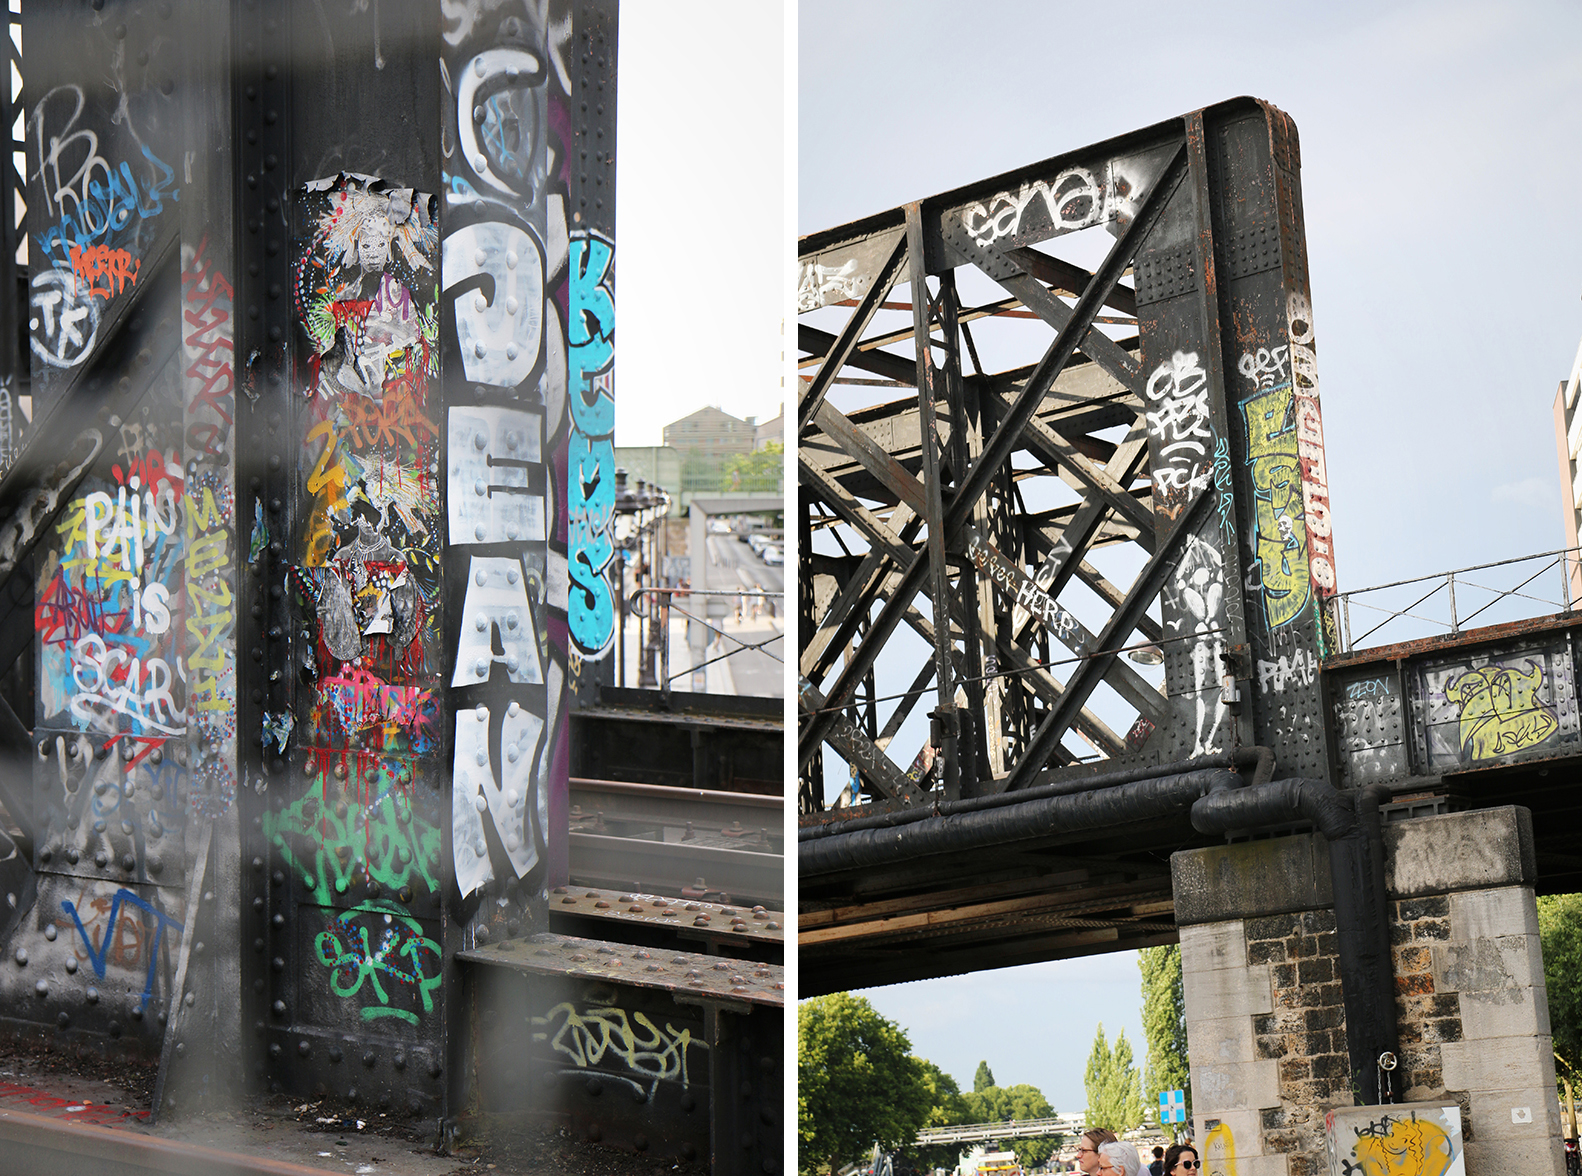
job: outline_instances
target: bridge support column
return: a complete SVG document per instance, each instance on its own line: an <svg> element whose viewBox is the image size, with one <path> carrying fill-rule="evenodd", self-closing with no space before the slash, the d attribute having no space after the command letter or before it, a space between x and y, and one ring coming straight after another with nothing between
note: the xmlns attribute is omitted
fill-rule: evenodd
<svg viewBox="0 0 1582 1176"><path fill-rule="evenodd" d="M1210 1176L1317 1176L1329 1170L1324 1151L1324 1112L1354 1104L1326 843L1316 833L1175 853L1172 868L1181 945L1196 1135ZM1460 1105L1467 1176L1516 1165L1543 1173L1562 1171L1559 1112L1535 904L1531 820L1527 809L1511 807L1404 820L1384 828L1400 1060L1393 1077L1394 1101Z"/></svg>

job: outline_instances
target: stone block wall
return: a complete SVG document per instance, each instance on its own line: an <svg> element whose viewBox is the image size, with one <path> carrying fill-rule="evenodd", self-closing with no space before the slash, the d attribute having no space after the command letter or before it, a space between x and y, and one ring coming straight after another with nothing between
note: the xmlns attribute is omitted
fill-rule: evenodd
<svg viewBox="0 0 1582 1176"><path fill-rule="evenodd" d="M1260 1111L1264 1150L1288 1156L1289 1176L1320 1176L1328 1169L1324 1161L1324 1107L1350 1101L1350 1072L1334 913L1324 910L1262 917L1245 921L1248 957L1270 963L1274 1011L1252 1020L1259 1056L1278 1060L1279 1106Z"/></svg>
<svg viewBox="0 0 1582 1176"><path fill-rule="evenodd" d="M1317 835L1183 852L1173 858L1196 1130L1208 1176L1321 1176L1329 1170L1324 1145L1324 1111L1354 1103L1325 844ZM1533 891L1530 826L1525 810L1510 808L1416 819L1386 828L1387 888L1390 892L1400 1066L1395 1073L1397 1101L1459 1103L1468 1176L1492 1176L1495 1167L1514 1163L1545 1176L1563 1176L1560 1127Z"/></svg>

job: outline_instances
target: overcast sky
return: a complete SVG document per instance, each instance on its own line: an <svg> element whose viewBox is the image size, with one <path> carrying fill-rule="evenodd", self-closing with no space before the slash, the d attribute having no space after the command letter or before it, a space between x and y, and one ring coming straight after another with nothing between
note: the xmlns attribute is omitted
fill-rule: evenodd
<svg viewBox="0 0 1582 1176"><path fill-rule="evenodd" d="M621 5L617 149L617 311L616 442L618 446L660 445L663 426L709 404L743 418L772 419L784 395L782 326L788 295L794 226L789 220L785 49L794 25L780 0L664 0L629 0Z"/></svg>
<svg viewBox="0 0 1582 1176"><path fill-rule="evenodd" d="M1582 151L1582 7L1565 3L1192 3L901 3L801 0L799 12L797 232L823 229L1247 93L1290 113L1300 130L1304 203L1338 576L1343 590L1561 547L1564 537L1551 405L1582 341ZM1063 1111L1083 1106L1081 1075L1096 1023L1138 1025L1134 956L1040 966L1035 978L1001 988L1009 973L875 990L866 995L909 1029L915 1048L969 1087L978 1058L986 1057L1000 1082L1032 1081Z"/></svg>

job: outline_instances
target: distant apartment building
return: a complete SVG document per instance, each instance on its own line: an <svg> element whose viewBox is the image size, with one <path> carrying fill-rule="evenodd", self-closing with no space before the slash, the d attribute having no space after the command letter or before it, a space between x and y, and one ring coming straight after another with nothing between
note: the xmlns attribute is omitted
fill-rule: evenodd
<svg viewBox="0 0 1582 1176"><path fill-rule="evenodd" d="M761 450L770 444L779 444L784 447L784 406L782 402L776 417L754 426L754 451Z"/></svg>
<svg viewBox="0 0 1582 1176"><path fill-rule="evenodd" d="M1562 506L1567 548L1578 548L1582 525L1582 456L1582 415L1579 411L1579 393L1582 389L1582 346L1578 353L1568 378L1560 383L1554 403L1554 415L1558 456L1562 485ZM1582 599L1582 561L1573 553L1568 570L1571 603L1575 608Z"/></svg>
<svg viewBox="0 0 1582 1176"><path fill-rule="evenodd" d="M754 418L742 420L714 407L705 407L663 428L663 444L681 453L681 491L686 494L719 492L728 466L733 458L751 453L755 449L756 426Z"/></svg>
<svg viewBox="0 0 1582 1176"><path fill-rule="evenodd" d="M661 447L625 447L617 446L615 452L616 466L627 471L629 485L634 489L639 478L649 485L655 485L674 495L679 493L682 482L682 455L672 449Z"/></svg>

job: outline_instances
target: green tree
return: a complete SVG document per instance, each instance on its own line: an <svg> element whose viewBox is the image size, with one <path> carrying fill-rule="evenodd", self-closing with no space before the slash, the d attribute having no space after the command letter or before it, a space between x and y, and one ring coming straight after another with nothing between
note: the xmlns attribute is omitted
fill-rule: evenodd
<svg viewBox="0 0 1582 1176"><path fill-rule="evenodd" d="M876 1142L887 1151L912 1141L931 1114L933 1096L925 1063L911 1056L909 1039L902 1027L883 1017L864 999L844 992L802 1001L799 1011L798 1040L798 1108L799 1170L805 1173L834 1170L867 1154Z"/></svg>
<svg viewBox="0 0 1582 1176"><path fill-rule="evenodd" d="M955 1080L930 1061L922 1060L925 1083L930 1087L932 1104L925 1127L951 1126L974 1121L968 1105ZM915 1153L909 1152L914 1158L913 1166L921 1170L930 1170L936 1167L954 1168L959 1158L960 1146L953 1144L938 1144L916 1149Z"/></svg>
<svg viewBox="0 0 1582 1176"><path fill-rule="evenodd" d="M1155 1106L1160 1091L1185 1090L1188 1121L1191 1113L1191 1101L1180 948L1178 944L1143 949L1138 953L1143 999L1142 1016L1147 1048L1147 1058L1143 1078L1144 1107ZM1179 1140L1187 1123L1160 1124L1173 1141Z"/></svg>
<svg viewBox="0 0 1582 1176"><path fill-rule="evenodd" d="M784 483L784 447L780 443L769 442L763 448L747 454L737 454L730 458L722 471L719 489L728 492L748 492L752 491L773 492L780 490Z"/></svg>
<svg viewBox="0 0 1582 1176"><path fill-rule="evenodd" d="M1542 896L1536 900L1548 1004L1559 1079L1569 1079L1575 1091L1582 1080L1582 894ZM1566 1103L1563 1081L1558 1090L1563 1112Z"/></svg>
<svg viewBox="0 0 1582 1176"><path fill-rule="evenodd" d="M986 1060L981 1060L977 1068L974 1079L973 1089L976 1094L997 1085Z"/></svg>
<svg viewBox="0 0 1582 1176"><path fill-rule="evenodd" d="M1112 1050L1099 1024L1085 1074L1087 1105L1085 1122L1088 1128L1106 1128L1118 1134L1141 1124L1143 1117L1140 1077L1133 1062L1132 1050L1123 1029L1118 1035Z"/></svg>
<svg viewBox="0 0 1582 1176"><path fill-rule="evenodd" d="M966 1122L1002 1122L1013 1120L1020 1122L1052 1117L1054 1110L1039 1089L1029 1084L1019 1084L1004 1088L992 1085L962 1096L970 1115ZM1025 1168L1041 1165L1057 1148L1062 1138L1058 1135L1009 1140L1005 1145L1017 1153L1019 1163ZM980 1066L980 1076L985 1072L985 1066Z"/></svg>

